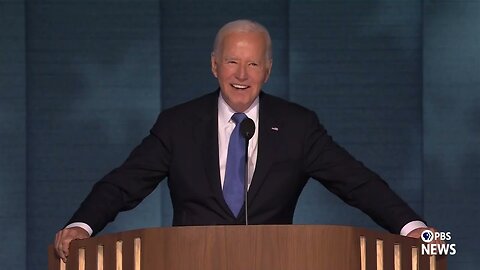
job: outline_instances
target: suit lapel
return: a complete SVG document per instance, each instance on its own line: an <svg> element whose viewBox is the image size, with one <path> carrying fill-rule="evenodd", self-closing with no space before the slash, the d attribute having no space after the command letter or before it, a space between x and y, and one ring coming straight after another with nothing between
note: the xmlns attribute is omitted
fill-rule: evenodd
<svg viewBox="0 0 480 270"><path fill-rule="evenodd" d="M257 161L254 174L248 194L248 201L250 205L253 202L257 193L264 183L270 168L277 154L279 136L278 132L280 132L279 128L280 124L279 120L275 116L273 104L270 104L268 95L262 93L260 97L258 137L258 144Z"/></svg>
<svg viewBox="0 0 480 270"><path fill-rule="evenodd" d="M202 160L199 162L203 162L208 184L209 184L216 200L219 205L224 209L226 213L230 213L230 210L224 199L221 185L219 163L218 134L218 91L216 91L208 101L200 117L200 119L197 123L193 133L195 142L200 147Z"/></svg>

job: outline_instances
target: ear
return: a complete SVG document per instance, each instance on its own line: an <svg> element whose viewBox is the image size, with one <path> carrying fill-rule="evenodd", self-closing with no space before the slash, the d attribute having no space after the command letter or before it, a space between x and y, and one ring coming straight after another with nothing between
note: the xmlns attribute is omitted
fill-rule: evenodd
<svg viewBox="0 0 480 270"><path fill-rule="evenodd" d="M211 54L211 68L212 74L213 74L216 79L217 77L217 60L215 55L213 51Z"/></svg>
<svg viewBox="0 0 480 270"><path fill-rule="evenodd" d="M268 60L268 62L266 66L266 74L264 82L265 84L268 80L271 72L273 62L272 60Z"/></svg>

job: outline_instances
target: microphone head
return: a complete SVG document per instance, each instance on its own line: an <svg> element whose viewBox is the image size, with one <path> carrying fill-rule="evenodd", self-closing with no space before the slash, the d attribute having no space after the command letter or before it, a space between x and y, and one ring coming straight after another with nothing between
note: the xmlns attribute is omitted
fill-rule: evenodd
<svg viewBox="0 0 480 270"><path fill-rule="evenodd" d="M255 124L253 120L247 117L240 123L240 131L242 135L243 136L244 136L247 141L251 139L253 136L255 132Z"/></svg>

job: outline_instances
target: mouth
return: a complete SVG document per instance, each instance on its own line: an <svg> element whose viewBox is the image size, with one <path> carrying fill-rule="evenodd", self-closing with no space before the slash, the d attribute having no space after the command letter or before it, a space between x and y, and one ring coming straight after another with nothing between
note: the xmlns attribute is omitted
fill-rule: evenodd
<svg viewBox="0 0 480 270"><path fill-rule="evenodd" d="M240 90L244 90L249 88L251 86L241 84L237 84L231 83L233 84L229 84L234 88Z"/></svg>

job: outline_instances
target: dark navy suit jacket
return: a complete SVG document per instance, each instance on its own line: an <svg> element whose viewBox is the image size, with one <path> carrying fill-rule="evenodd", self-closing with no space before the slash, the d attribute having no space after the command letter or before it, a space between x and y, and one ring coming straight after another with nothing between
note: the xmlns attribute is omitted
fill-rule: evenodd
<svg viewBox="0 0 480 270"><path fill-rule="evenodd" d="M319 122L315 113L303 107L262 92L259 97L258 152L256 167L248 194L249 224L291 224L298 198L308 179L313 177L347 203L362 210L381 226L394 233L398 233L407 222L421 219L409 206L394 193L382 179L363 165L333 141ZM153 191L160 181L167 177L174 210L173 225L209 225L242 224L244 220L243 208L238 218L234 217L223 198L219 174L218 147L217 107L219 90L162 112L147 137L132 152L125 162L98 182L69 222L86 222L97 233L120 212L134 207Z"/></svg>

